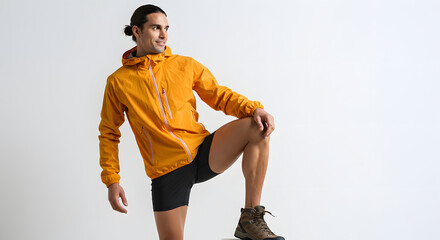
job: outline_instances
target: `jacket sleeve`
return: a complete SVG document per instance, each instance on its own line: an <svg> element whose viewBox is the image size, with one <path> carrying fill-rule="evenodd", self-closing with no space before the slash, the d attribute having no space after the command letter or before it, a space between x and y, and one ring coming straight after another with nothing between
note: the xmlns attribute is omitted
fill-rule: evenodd
<svg viewBox="0 0 440 240"><path fill-rule="evenodd" d="M218 111L219 110L223 111L226 115L230 115L241 118L252 116L255 109L260 108L264 109L263 105L258 101L252 101L240 94L233 91L228 87L219 85L212 73L204 66L192 58L193 62L193 90L195 90L201 99L212 108Z"/></svg>
<svg viewBox="0 0 440 240"><path fill-rule="evenodd" d="M118 145L120 141L121 134L119 128L125 120L124 114L125 106L119 101L115 92L114 82L109 76L105 89L101 114L101 120L98 128L100 133L99 137L100 161L100 165L102 169L101 176L102 182L108 187L114 183L119 183L120 177L118 173L120 172L118 153Z"/></svg>

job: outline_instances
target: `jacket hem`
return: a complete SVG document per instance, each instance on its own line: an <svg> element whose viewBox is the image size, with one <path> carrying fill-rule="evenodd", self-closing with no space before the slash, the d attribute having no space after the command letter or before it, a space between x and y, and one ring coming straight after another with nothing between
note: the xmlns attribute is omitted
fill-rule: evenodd
<svg viewBox="0 0 440 240"><path fill-rule="evenodd" d="M187 163L180 165L182 164L175 165L177 166L170 167L166 170L162 171L164 172L153 174L155 175L151 174L149 176L151 180L152 180L156 178L160 177L167 174L171 172L187 165L191 163L192 162L185 162Z"/></svg>

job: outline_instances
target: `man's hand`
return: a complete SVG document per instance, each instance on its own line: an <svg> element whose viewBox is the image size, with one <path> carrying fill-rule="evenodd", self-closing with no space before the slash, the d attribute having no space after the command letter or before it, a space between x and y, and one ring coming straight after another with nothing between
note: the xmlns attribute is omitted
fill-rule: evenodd
<svg viewBox="0 0 440 240"><path fill-rule="evenodd" d="M126 201L125 193L123 189L119 184L120 183L114 183L110 185L108 189L108 199L113 209L122 213L127 213L127 210L121 206L119 199L119 197L121 198L124 205L127 206L128 206L127 199Z"/></svg>
<svg viewBox="0 0 440 240"><path fill-rule="evenodd" d="M256 108L253 113L253 118L257 124L260 129L260 131L263 131L264 138L270 135L275 129L274 120L273 116L266 112L264 109L260 108Z"/></svg>

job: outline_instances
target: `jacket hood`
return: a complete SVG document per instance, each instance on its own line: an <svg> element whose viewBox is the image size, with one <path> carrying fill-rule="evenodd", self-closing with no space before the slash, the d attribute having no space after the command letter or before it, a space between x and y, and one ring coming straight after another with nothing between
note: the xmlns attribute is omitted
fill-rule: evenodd
<svg viewBox="0 0 440 240"><path fill-rule="evenodd" d="M160 62L164 60L172 55L172 52L170 47L166 45L165 47L165 51L162 53L152 54L148 54L144 56L140 57L136 57L134 52L137 50L137 46L134 47L128 50L123 54L122 59L122 64L125 65L136 65L140 63L143 65L148 65L148 61L151 59L154 62Z"/></svg>

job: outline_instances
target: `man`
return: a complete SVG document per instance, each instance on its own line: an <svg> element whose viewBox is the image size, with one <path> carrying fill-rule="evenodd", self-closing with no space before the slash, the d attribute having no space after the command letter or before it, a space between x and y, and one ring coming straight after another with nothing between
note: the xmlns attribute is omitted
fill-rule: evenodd
<svg viewBox="0 0 440 240"><path fill-rule="evenodd" d="M169 26L165 12L155 5L145 5L138 8L133 14L130 26L125 27L125 34L132 37L137 46L125 52L122 59L123 66L108 77L104 97L99 127L101 177L108 188L108 198L113 209L123 213L128 211L119 202L120 197L124 205L128 206L124 191L119 182L118 142L121 135L119 129L125 119L124 111L128 119L143 158L147 175L152 179L152 194L155 219L160 239L183 239L184 226L189 200L190 190L194 184L203 182L225 171L243 154L243 171L246 183L246 193L245 208L241 208L241 214L234 236L243 239L285 239L271 232L263 217L267 211L260 204L261 193L268 163L270 133L275 129L273 118L258 101L252 101L224 86L220 86L207 68L192 58L173 54L170 47L166 45ZM216 131L210 134L199 121L193 90L197 92L201 99L214 109L239 118L221 127Z"/></svg>

